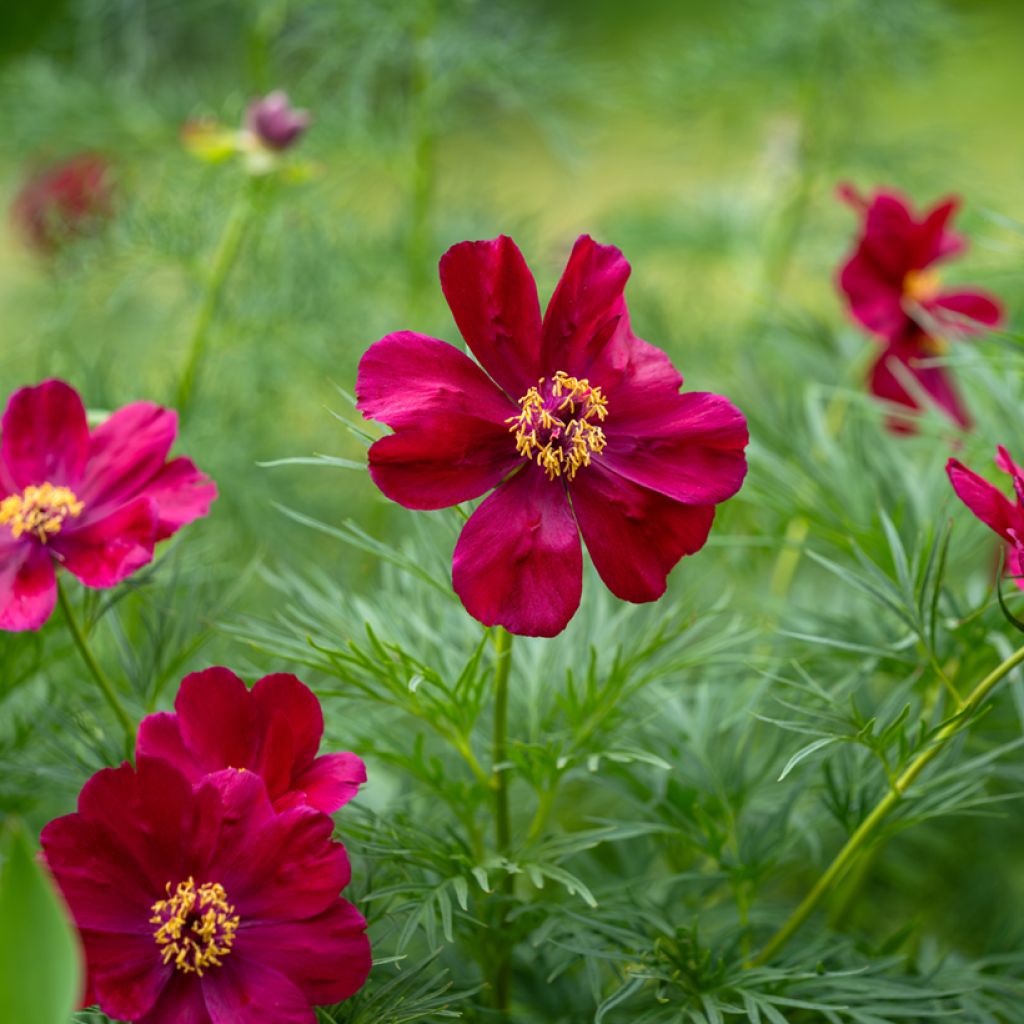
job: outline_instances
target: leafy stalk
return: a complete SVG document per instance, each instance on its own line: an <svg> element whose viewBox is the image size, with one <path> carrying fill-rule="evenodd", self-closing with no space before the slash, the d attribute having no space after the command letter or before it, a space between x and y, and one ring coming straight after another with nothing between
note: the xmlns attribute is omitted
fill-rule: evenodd
<svg viewBox="0 0 1024 1024"><path fill-rule="evenodd" d="M511 666L512 635L499 626L495 635L494 720L492 755L496 846L500 856L507 855L511 836L507 775L505 768L507 753L508 685ZM503 916L501 912L498 923L497 954L494 975L494 996L496 1008L504 1014L509 1010L511 982L511 953L504 939ZM506 873L502 885L502 896L510 896L514 885L512 875Z"/></svg>

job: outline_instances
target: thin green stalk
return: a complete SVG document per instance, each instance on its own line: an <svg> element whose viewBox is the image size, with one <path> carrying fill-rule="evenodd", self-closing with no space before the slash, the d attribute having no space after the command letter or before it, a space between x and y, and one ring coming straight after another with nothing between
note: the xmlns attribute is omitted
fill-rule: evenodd
<svg viewBox="0 0 1024 1024"><path fill-rule="evenodd" d="M866 846L881 824L924 769L962 729L965 723L978 709L998 683L1014 668L1024 661L1024 646L1004 661L979 683L963 702L960 713L939 731L930 745L913 758L909 765L894 781L891 788L854 832L802 902L749 965L760 966L770 961L799 929L811 914L834 883L838 881Z"/></svg>
<svg viewBox="0 0 1024 1024"><path fill-rule="evenodd" d="M507 855L511 838L507 774L503 767L507 757L508 686L511 664L512 635L499 626L495 634L494 712L492 758L496 847L499 855ZM511 952L507 945L504 933L505 916L504 910L498 915L496 940L497 954L493 982L495 1006L503 1015L509 1010L511 989ZM506 874L501 887L502 896L507 898L513 894L514 880L510 874Z"/></svg>
<svg viewBox="0 0 1024 1024"><path fill-rule="evenodd" d="M118 720L125 734L127 752L130 759L134 746L135 726L112 684L100 666L89 646L87 639L75 615L60 576L57 580L58 600L74 642L82 658L97 684L105 699Z"/></svg>
<svg viewBox="0 0 1024 1024"><path fill-rule="evenodd" d="M235 262L247 227L253 212L253 195L256 179L251 179L244 190L237 197L226 221L212 261L200 303L197 309L190 338L187 358L177 390L175 405L182 417L186 415L196 389L199 372L206 352L210 329L218 308L226 281Z"/></svg>

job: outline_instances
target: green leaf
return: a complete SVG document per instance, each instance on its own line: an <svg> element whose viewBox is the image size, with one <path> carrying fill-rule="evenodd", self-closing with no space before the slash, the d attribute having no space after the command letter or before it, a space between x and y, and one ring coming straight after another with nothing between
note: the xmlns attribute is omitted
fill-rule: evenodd
<svg viewBox="0 0 1024 1024"><path fill-rule="evenodd" d="M25 1024L66 1024L77 1007L83 986L81 957L76 934L67 912L48 875L35 859L31 844L20 824L10 829L0 881L0 1020Z"/></svg>

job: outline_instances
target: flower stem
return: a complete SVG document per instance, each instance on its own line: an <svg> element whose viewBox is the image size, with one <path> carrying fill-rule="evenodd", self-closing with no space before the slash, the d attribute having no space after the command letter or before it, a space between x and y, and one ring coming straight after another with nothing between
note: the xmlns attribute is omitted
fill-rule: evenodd
<svg viewBox="0 0 1024 1024"><path fill-rule="evenodd" d="M112 684L100 666L89 646L86 636L75 615L60 577L57 580L58 600L74 642L82 658L115 716L118 720L125 734L127 754L130 760L134 746L135 726Z"/></svg>
<svg viewBox="0 0 1024 1024"><path fill-rule="evenodd" d="M200 368L206 351L211 324L217 311L226 280L236 260L245 231L253 211L253 192L256 179L252 179L237 198L226 221L213 258L193 324L186 363L178 385L175 406L184 419L195 392Z"/></svg>
<svg viewBox="0 0 1024 1024"><path fill-rule="evenodd" d="M495 634L494 713L492 755L496 849L499 855L504 856L508 852L511 836L507 774L503 768L507 753L508 685L511 666L512 635L499 626ZM503 1015L509 1010L511 987L511 952L506 943L504 931L505 913L503 908L498 915L496 943L497 953L493 983L495 1006ZM503 898L511 896L515 884L511 874L506 873L500 890Z"/></svg>
<svg viewBox="0 0 1024 1024"><path fill-rule="evenodd" d="M1024 646L1004 661L979 683L963 702L959 713L938 732L929 746L914 757L901 774L894 780L891 788L853 833L801 903L748 966L760 966L771 960L800 928L815 909L832 885L839 880L872 838L881 824L924 769L960 731L1000 681L1013 669L1024 661Z"/></svg>

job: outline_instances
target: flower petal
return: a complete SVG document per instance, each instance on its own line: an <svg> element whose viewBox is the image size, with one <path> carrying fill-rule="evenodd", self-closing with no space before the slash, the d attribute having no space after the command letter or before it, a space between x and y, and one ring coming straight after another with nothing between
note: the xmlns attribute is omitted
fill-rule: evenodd
<svg viewBox="0 0 1024 1024"><path fill-rule="evenodd" d="M411 332L398 332L385 337L370 347L360 361L356 384L357 406L365 418L377 420L396 429L415 425L438 414L454 414L504 426L506 418L517 413L517 407L469 357L447 342Z"/></svg>
<svg viewBox="0 0 1024 1024"><path fill-rule="evenodd" d="M317 1005L337 1003L350 997L366 982L371 966L370 944L365 932L366 923L361 914L348 901L337 899L327 910L315 917L293 922L275 922L272 926L260 928L240 928L233 952L245 960L264 964L287 976L303 993L309 1002Z"/></svg>
<svg viewBox="0 0 1024 1024"><path fill-rule="evenodd" d="M507 481L478 507L460 534L453 556L453 586L471 615L486 626L502 625L513 633L535 636L555 636L564 629L579 605L582 587L582 553L577 530L561 480L549 481L541 470L531 464Z"/></svg>
<svg viewBox="0 0 1024 1024"><path fill-rule="evenodd" d="M118 934L85 930L81 932L93 992L98 1003L107 1015L126 1020L135 1020L146 1015L154 1006L174 972L174 968L163 965L149 925L146 933L138 935Z"/></svg>
<svg viewBox="0 0 1024 1024"><path fill-rule="evenodd" d="M183 526L208 514L211 505L218 493L216 485L187 458L179 457L167 463L141 492L141 496L148 498L155 502L158 510L157 541L166 540Z"/></svg>
<svg viewBox="0 0 1024 1024"><path fill-rule="evenodd" d="M367 779L366 767L362 759L352 753L340 752L325 755L316 759L308 769L292 782L291 800L303 798L308 805L326 813L334 813L358 795L359 788ZM284 809L279 802L274 805L279 810Z"/></svg>
<svg viewBox="0 0 1024 1024"><path fill-rule="evenodd" d="M202 984L198 978L175 971L173 976L166 986L150 1013L139 1019L138 1024L212 1024L203 997Z"/></svg>
<svg viewBox="0 0 1024 1024"><path fill-rule="evenodd" d="M963 404L955 387L951 376L945 367L926 364L933 356L924 351L917 353L911 345L890 345L883 352L870 371L869 388L876 397L918 411L921 407L917 397L909 391L901 376L909 374L918 384L949 417L962 428L967 429L971 422L969 414ZM909 426L901 421L897 421L900 425L899 429L906 430Z"/></svg>
<svg viewBox="0 0 1024 1024"><path fill-rule="evenodd" d="M885 338L893 338L906 329L908 318L902 303L902 276L890 275L878 267L859 250L840 268L839 287L847 296L850 312L853 318L869 330Z"/></svg>
<svg viewBox="0 0 1024 1024"><path fill-rule="evenodd" d="M479 497L497 486L521 460L507 424L498 425L456 413L438 413L422 417L415 426L408 426L375 442L368 453L371 478L386 496L407 508L430 510L444 508Z"/></svg>
<svg viewBox="0 0 1024 1024"><path fill-rule="evenodd" d="M211 1024L316 1024L316 1017L307 999L296 985L278 971L258 963L243 960L235 954L225 960L223 966L203 976L202 992Z"/></svg>
<svg viewBox="0 0 1024 1024"><path fill-rule="evenodd" d="M79 528L71 528L67 525L49 544L62 565L86 586L97 588L111 588L151 561L153 557L159 513L155 502L144 496L100 519Z"/></svg>
<svg viewBox="0 0 1024 1024"><path fill-rule="evenodd" d="M209 773L229 768L252 768L255 762L259 744L255 705L244 682L227 668L215 667L186 676L182 682L175 703L178 725L185 748L202 771Z"/></svg>
<svg viewBox="0 0 1024 1024"><path fill-rule="evenodd" d="M440 261L441 286L463 338L486 371L514 399L521 397L541 377L541 320L536 284L519 249L511 239L504 235L494 240L459 243L448 250Z"/></svg>
<svg viewBox="0 0 1024 1024"><path fill-rule="evenodd" d="M26 631L39 629L51 616L56 602L56 581L51 557L43 546L31 541L0 542L0 631Z"/></svg>
<svg viewBox="0 0 1024 1024"><path fill-rule="evenodd" d="M710 393L692 392L674 395L674 400L652 408L646 420L622 423L612 407L605 428L609 443L600 457L600 465L635 483L690 505L706 505L719 503L734 495L742 484L747 468L744 450L748 440L746 420L740 411L722 396Z"/></svg>
<svg viewBox="0 0 1024 1024"><path fill-rule="evenodd" d="M167 712L162 712L145 716L138 727L136 746L136 755L161 759L171 764L193 783L198 782L204 773L189 750L185 746L180 730L178 716Z"/></svg>
<svg viewBox="0 0 1024 1024"><path fill-rule="evenodd" d="M250 693L258 743L255 759L245 764L264 778L271 801L291 790L293 777L311 765L318 751L323 732L323 714L319 701L310 689L293 675L281 673L266 676L257 682Z"/></svg>
<svg viewBox="0 0 1024 1024"><path fill-rule="evenodd" d="M966 247L966 242L962 237L948 229L947 225L960 207L961 200L956 196L940 201L928 212L917 226L913 245L912 260L912 269L922 269L938 261L949 258L962 252Z"/></svg>
<svg viewBox="0 0 1024 1024"><path fill-rule="evenodd" d="M654 491L641 487L598 466L591 466L579 473L572 485L573 508L590 555L599 574L612 593L624 600L640 603L655 600L665 592L667 575L682 557L697 552L706 542L714 517L714 507L682 504Z"/></svg>
<svg viewBox="0 0 1024 1024"><path fill-rule="evenodd" d="M0 426L0 485L7 492L23 490L27 485L49 483L77 490L82 479L88 453L89 437L85 409L77 392L63 381L48 380L35 387L28 387L15 392L10 398Z"/></svg>
<svg viewBox="0 0 1024 1024"><path fill-rule="evenodd" d="M1015 529L1024 535L1024 514L997 487L968 468L954 457L947 462L946 470L954 490L959 498L975 516L1006 540L1011 541L1010 530Z"/></svg>
<svg viewBox="0 0 1024 1024"><path fill-rule="evenodd" d="M931 302L926 304L926 310L945 324L949 324L960 333L972 334L979 333L985 329L999 326L1003 318L1002 305L996 297L977 290L942 293Z"/></svg>

